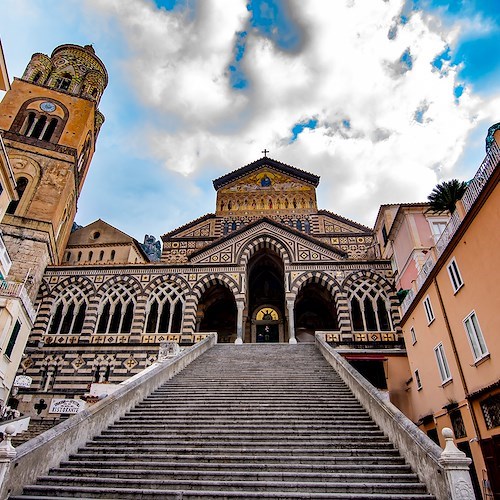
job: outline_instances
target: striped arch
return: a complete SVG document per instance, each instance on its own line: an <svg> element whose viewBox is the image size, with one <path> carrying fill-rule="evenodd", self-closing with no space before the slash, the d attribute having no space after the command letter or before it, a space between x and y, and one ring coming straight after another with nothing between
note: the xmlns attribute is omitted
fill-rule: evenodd
<svg viewBox="0 0 500 500"><path fill-rule="evenodd" d="M50 323L53 318L56 304L62 300L63 295L69 298L67 291L74 291L71 295L76 298L78 296L84 298L89 304L95 294L95 288L92 281L85 277L72 276L60 281L51 291L48 284L43 283L39 291L38 299L40 302L37 318L32 333L34 335L41 335L47 332Z"/></svg>
<svg viewBox="0 0 500 500"><path fill-rule="evenodd" d="M353 273L347 276L343 283L342 287L347 293L355 287L357 282L362 281L371 281L376 283L386 294L391 299L393 295L397 299L393 285L384 277L371 270L361 270Z"/></svg>
<svg viewBox="0 0 500 500"><path fill-rule="evenodd" d="M65 289L71 286L74 286L80 289L83 294L90 300L95 295L96 291L95 285L93 283L90 279L84 276L72 276L63 280L56 285L52 290L49 297L53 300L57 298Z"/></svg>
<svg viewBox="0 0 500 500"><path fill-rule="evenodd" d="M153 290L165 283L171 282L176 284L180 290L184 294L188 294L190 287L187 281L178 275L172 274L165 274L157 277L150 282L144 290L144 295L149 296Z"/></svg>
<svg viewBox="0 0 500 500"><path fill-rule="evenodd" d="M288 246L273 236L269 235L263 235L261 236L253 237L243 246L238 255L236 261L240 265L246 265L252 256L259 250L265 248L271 249L279 255L285 265L290 264L291 260L292 252L288 247Z"/></svg>
<svg viewBox="0 0 500 500"><path fill-rule="evenodd" d="M142 295L143 291L142 287L137 279L131 276L125 275L126 276L117 275L107 280L100 286L96 295L96 298L99 302L107 294L117 285L121 285L130 290L131 294L135 297Z"/></svg>
<svg viewBox="0 0 500 500"><path fill-rule="evenodd" d="M229 289L236 300L236 295L240 292L238 287L234 280L222 273L217 275L212 273L208 275L203 276L194 286L191 294L187 298L185 306L182 329L182 333L188 335L193 334L195 330L197 309L199 301L202 296L211 286L219 284Z"/></svg>
<svg viewBox="0 0 500 500"><path fill-rule="evenodd" d="M235 297L240 292L238 287L234 280L226 275L222 273L217 275L212 273L204 276L197 282L193 288L193 294L196 298L196 303L197 303L205 291L209 289L211 286L219 284L224 286L230 290Z"/></svg>
<svg viewBox="0 0 500 500"><path fill-rule="evenodd" d="M128 275L116 275L107 280L100 286L94 299L91 303L89 309L87 316L88 321L85 325L85 333L91 335L95 333L140 333L142 321L141 316L137 314L137 305L143 293L142 287L137 279ZM119 328L120 332L110 332L106 327L105 332L101 332L101 318L103 314L107 316L108 305L110 317L113 317L113 310L117 307L123 307L127 318L133 317L131 325L127 322L128 326L123 330ZM129 301L133 302L128 312L126 311ZM125 318L122 314L120 325ZM117 306L119 301L122 306ZM118 294L122 298L117 298Z"/></svg>
<svg viewBox="0 0 500 500"><path fill-rule="evenodd" d="M186 302L190 291L189 283L179 275L167 274L155 278L146 288L144 294L137 303L137 314L140 320L141 330L145 333L176 333L182 330L182 325Z"/></svg>
<svg viewBox="0 0 500 500"><path fill-rule="evenodd" d="M310 271L312 272L307 272L299 276L292 284L291 288L291 292L296 296L302 288L310 283L315 283L319 284L323 286L334 295L340 291L340 287L337 281L331 276L323 272L319 271Z"/></svg>

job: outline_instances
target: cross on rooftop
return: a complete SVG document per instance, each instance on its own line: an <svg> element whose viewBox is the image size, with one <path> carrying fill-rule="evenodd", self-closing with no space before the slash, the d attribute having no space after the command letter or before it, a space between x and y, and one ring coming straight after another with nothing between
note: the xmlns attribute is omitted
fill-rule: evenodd
<svg viewBox="0 0 500 500"><path fill-rule="evenodd" d="M269 150L265 149L261 152L263 153L266 158L267 156L267 152L268 154Z"/></svg>

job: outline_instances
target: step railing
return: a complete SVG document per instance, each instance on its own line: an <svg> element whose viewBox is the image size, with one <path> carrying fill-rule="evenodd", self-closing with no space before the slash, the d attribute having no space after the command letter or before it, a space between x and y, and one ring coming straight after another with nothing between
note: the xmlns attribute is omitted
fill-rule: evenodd
<svg viewBox="0 0 500 500"><path fill-rule="evenodd" d="M425 484L431 494L435 495L437 500L475 500L469 470L470 460L453 445L452 431L446 428L442 430L446 443L446 447L444 451L425 434L397 408L385 398L382 392L377 389L362 376L338 353L327 343L324 335L316 333L316 344L327 361L336 371L371 417L417 474L421 482Z"/></svg>
<svg viewBox="0 0 500 500"><path fill-rule="evenodd" d="M154 367L143 371L142 375L123 385L112 394L27 442L14 449L10 442L10 428L6 429L6 438L0 445L0 499L6 499L11 495L20 494L24 485L33 484L39 476L46 474L50 468L54 468L103 431L163 384L172 378L193 361L217 343L217 334L211 334L203 340L182 352L174 358L158 363Z"/></svg>

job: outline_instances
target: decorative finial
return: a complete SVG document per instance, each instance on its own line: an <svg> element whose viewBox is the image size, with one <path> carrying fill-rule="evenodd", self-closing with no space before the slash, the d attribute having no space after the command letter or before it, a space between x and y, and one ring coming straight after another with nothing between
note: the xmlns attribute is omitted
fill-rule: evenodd
<svg viewBox="0 0 500 500"><path fill-rule="evenodd" d="M267 152L268 154L269 150L265 149L261 152L263 153L266 158L267 156Z"/></svg>

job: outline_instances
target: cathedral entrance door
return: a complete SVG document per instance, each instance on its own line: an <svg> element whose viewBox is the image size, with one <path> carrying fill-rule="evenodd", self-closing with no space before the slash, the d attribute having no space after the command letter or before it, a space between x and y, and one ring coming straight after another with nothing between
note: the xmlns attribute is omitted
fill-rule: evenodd
<svg viewBox="0 0 500 500"><path fill-rule="evenodd" d="M282 322L280 319L278 312L275 308L268 306L258 308L253 320L252 337L252 341L258 343L276 343L282 341L283 333Z"/></svg>
<svg viewBox="0 0 500 500"><path fill-rule="evenodd" d="M261 324L256 326L256 343L268 343L279 342L279 325L275 324Z"/></svg>

